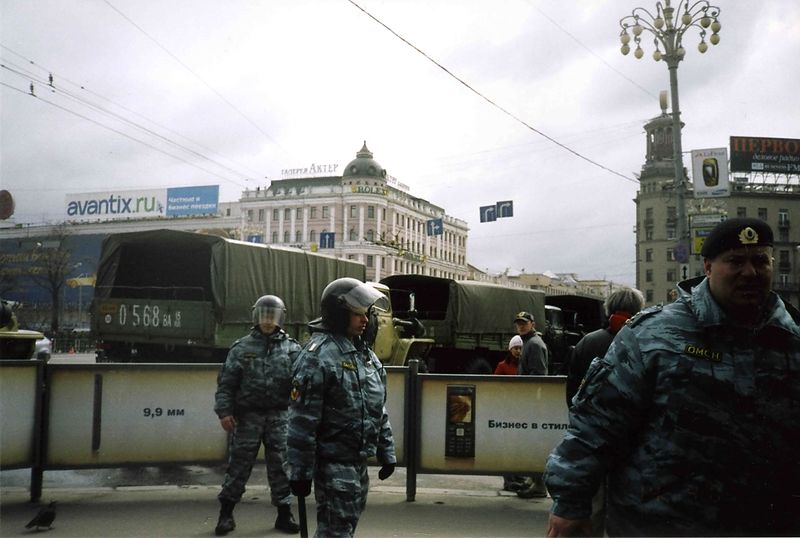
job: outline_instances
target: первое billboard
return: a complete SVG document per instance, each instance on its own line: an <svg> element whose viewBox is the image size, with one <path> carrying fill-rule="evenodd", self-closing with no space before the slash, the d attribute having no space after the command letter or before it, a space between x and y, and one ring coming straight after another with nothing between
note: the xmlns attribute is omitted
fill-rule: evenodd
<svg viewBox="0 0 800 538"><path fill-rule="evenodd" d="M735 172L764 172L794 174L800 174L800 139L749 137L731 136L730 141L730 171Z"/></svg>

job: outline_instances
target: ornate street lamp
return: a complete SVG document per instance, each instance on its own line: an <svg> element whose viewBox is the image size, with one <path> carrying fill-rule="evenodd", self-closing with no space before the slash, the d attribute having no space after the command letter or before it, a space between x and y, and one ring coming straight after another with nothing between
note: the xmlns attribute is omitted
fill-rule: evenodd
<svg viewBox="0 0 800 538"><path fill-rule="evenodd" d="M634 56L639 60L645 55L640 43L645 32L652 34L655 47L652 57L656 61L665 61L669 69L673 127L672 125L675 178L674 177L677 200L677 224L678 248L675 252L678 263L688 262L687 225L686 221L685 190L681 140L681 127L678 92L677 71L678 65L686 54L682 42L685 33L692 27L698 28L700 40L698 47L699 53L705 53L708 48L706 41L707 30L711 31L708 41L714 46L720 42L719 33L721 26L719 20L720 8L710 5L708 1L702 0L691 3L687 0L680 0L677 8L672 7L669 0L663 2L657 1L655 14L644 8L638 7L633 9L632 13L620 20L621 31L620 35L622 55L627 55L631 49L630 43L632 38L635 45Z"/></svg>

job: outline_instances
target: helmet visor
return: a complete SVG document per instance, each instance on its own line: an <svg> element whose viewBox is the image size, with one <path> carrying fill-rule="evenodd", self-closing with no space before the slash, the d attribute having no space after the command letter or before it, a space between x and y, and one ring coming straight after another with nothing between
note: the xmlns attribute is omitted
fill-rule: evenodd
<svg viewBox="0 0 800 538"><path fill-rule="evenodd" d="M385 297L382 293L371 286L362 283L349 291L340 297L340 301L352 312L359 314L366 314L370 306L376 303L376 307L380 308L382 307L375 302ZM383 308L387 306L387 302L382 302Z"/></svg>
<svg viewBox="0 0 800 538"><path fill-rule="evenodd" d="M253 310L253 322L255 325L259 325L263 323L272 323L273 325L280 326L282 325L285 312L284 309L272 306L256 306Z"/></svg>

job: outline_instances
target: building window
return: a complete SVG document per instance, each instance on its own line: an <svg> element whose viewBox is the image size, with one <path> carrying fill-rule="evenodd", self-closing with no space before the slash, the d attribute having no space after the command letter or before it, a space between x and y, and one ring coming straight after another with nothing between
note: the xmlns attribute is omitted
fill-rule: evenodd
<svg viewBox="0 0 800 538"><path fill-rule="evenodd" d="M309 208L309 218L311 219L315 219L316 217L316 208L317 207L313 206Z"/></svg>
<svg viewBox="0 0 800 538"><path fill-rule="evenodd" d="M652 262L653 260L653 249L646 249L645 254L645 261L648 262Z"/></svg>
<svg viewBox="0 0 800 538"><path fill-rule="evenodd" d="M249 222L253 222L253 211L252 209L248 209L247 212L247 221Z"/></svg>
<svg viewBox="0 0 800 538"><path fill-rule="evenodd" d="M778 230L778 240L782 242L788 242L789 240L789 229L786 227L780 227Z"/></svg>
<svg viewBox="0 0 800 538"><path fill-rule="evenodd" d="M317 241L316 234L315 230L311 230L309 233L309 242L315 242Z"/></svg>
<svg viewBox="0 0 800 538"><path fill-rule="evenodd" d="M649 227L645 229L645 240L649 240L647 241L653 240L653 232L652 228Z"/></svg>
<svg viewBox="0 0 800 538"><path fill-rule="evenodd" d="M285 243L289 243L290 236L288 230L286 231L284 231L283 238L283 242Z"/></svg>
<svg viewBox="0 0 800 538"><path fill-rule="evenodd" d="M789 224L789 214L787 209L779 209L778 220L778 225L781 226L788 226Z"/></svg>
<svg viewBox="0 0 800 538"><path fill-rule="evenodd" d="M647 269L645 273L645 282L652 282L653 278L653 270L651 269Z"/></svg>
<svg viewBox="0 0 800 538"><path fill-rule="evenodd" d="M779 253L779 262L778 267L781 272L787 272L790 270L789 251L787 250L780 250Z"/></svg>
<svg viewBox="0 0 800 538"><path fill-rule="evenodd" d="M371 267L370 268L374 266L374 256L372 255L367 255L366 259L366 263L367 267Z"/></svg>
<svg viewBox="0 0 800 538"><path fill-rule="evenodd" d="M668 222L677 220L677 208L674 206L668 206L667 209L667 220Z"/></svg>
<svg viewBox="0 0 800 538"><path fill-rule="evenodd" d="M279 219L279 213L280 215L279 209L275 208L272 213L272 220L274 221L278 221Z"/></svg>
<svg viewBox="0 0 800 538"><path fill-rule="evenodd" d="M229 217L230 215L231 217L231 208L226 208L225 215Z"/></svg>
<svg viewBox="0 0 800 538"><path fill-rule="evenodd" d="M291 209L289 208L285 208L284 211L284 220L289 220L291 217Z"/></svg>
<svg viewBox="0 0 800 538"><path fill-rule="evenodd" d="M668 269L667 272L667 281L670 283L674 283L676 280L676 270L674 269Z"/></svg>
<svg viewBox="0 0 800 538"><path fill-rule="evenodd" d="M666 251L666 257L667 261L677 261L675 260L674 249L672 248L668 248Z"/></svg>
<svg viewBox="0 0 800 538"><path fill-rule="evenodd" d="M369 229L366 234L366 240L370 242L373 242L374 240L374 231L371 229Z"/></svg>
<svg viewBox="0 0 800 538"><path fill-rule="evenodd" d="M356 231L355 229L350 229L349 234L349 240L351 241L355 241L357 240L357 236Z"/></svg>
<svg viewBox="0 0 800 538"><path fill-rule="evenodd" d="M666 236L668 240L672 240L676 239L677 234L676 233L676 229L673 227L667 227L666 232Z"/></svg>
<svg viewBox="0 0 800 538"><path fill-rule="evenodd" d="M386 208L382 208L382 220L386 221Z"/></svg>
<svg viewBox="0 0 800 538"><path fill-rule="evenodd" d="M258 222L264 222L265 220L265 209L259 209L258 212Z"/></svg>
<svg viewBox="0 0 800 538"><path fill-rule="evenodd" d="M745 218L747 215L746 207L737 207L737 217L740 218Z"/></svg>
<svg viewBox="0 0 800 538"><path fill-rule="evenodd" d="M653 290L651 289L649 289L645 291L645 294L646 302L650 303L653 302Z"/></svg>
<svg viewBox="0 0 800 538"><path fill-rule="evenodd" d="M357 215L357 206L353 205L351 205L350 208L350 216L351 218L355 218Z"/></svg>
<svg viewBox="0 0 800 538"><path fill-rule="evenodd" d="M272 235L271 243L275 244L278 243L278 232L273 230Z"/></svg>
<svg viewBox="0 0 800 538"><path fill-rule="evenodd" d="M367 218L368 218L372 219L375 218L375 207L371 205L367 206Z"/></svg>
<svg viewBox="0 0 800 538"><path fill-rule="evenodd" d="M295 234L295 243L301 243L302 241L302 233L299 229Z"/></svg>
<svg viewBox="0 0 800 538"><path fill-rule="evenodd" d="M323 206L322 209L322 218L328 218L329 216L329 207L327 206Z"/></svg>
<svg viewBox="0 0 800 538"><path fill-rule="evenodd" d="M758 218L765 221L768 219L768 215L767 208L758 208Z"/></svg>
<svg viewBox="0 0 800 538"><path fill-rule="evenodd" d="M653 218L653 207L649 207L645 209L645 224L646 226L648 222L652 224Z"/></svg>

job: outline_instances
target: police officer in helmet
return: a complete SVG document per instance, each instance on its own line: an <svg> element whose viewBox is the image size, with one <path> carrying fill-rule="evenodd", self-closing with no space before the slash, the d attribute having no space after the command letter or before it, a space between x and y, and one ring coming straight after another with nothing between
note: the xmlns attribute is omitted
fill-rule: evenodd
<svg viewBox="0 0 800 538"><path fill-rule="evenodd" d="M366 504L368 486L367 459L375 455L381 466L378 477L383 481L393 473L396 462L393 438L385 406L386 394L386 375L381 363L362 338L367 325L370 311L383 296L378 290L354 278L340 278L330 283L321 294L321 317L308 324L313 334L299 356L293 372L288 442L288 456L292 493L303 498L310 493L313 479L317 512L317 537L352 536Z"/></svg>
<svg viewBox="0 0 800 538"><path fill-rule="evenodd" d="M299 344L281 329L287 311L282 299L274 295L264 295L256 301L252 309L253 327L248 335L234 342L220 371L215 399L215 411L224 430L231 434L229 450L229 465L218 498L222 506L215 533L223 536L234 529L233 509L242 496L260 447L264 444L272 504L279 508L275 528L290 534L299 533L299 527L294 520L290 509L291 495L286 468L286 441L291 369L301 349Z"/></svg>

